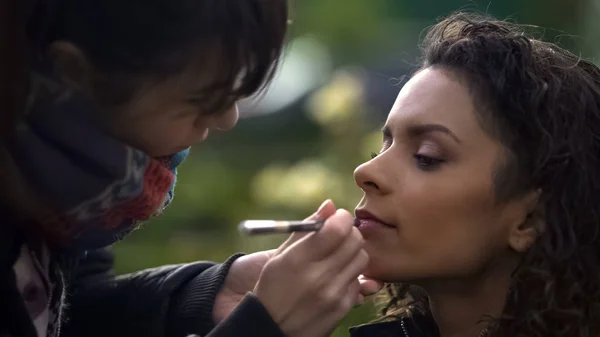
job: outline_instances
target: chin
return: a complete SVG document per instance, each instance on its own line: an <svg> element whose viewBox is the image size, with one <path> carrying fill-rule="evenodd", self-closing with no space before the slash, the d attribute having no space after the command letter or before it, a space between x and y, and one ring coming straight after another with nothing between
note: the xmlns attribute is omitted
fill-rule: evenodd
<svg viewBox="0 0 600 337"><path fill-rule="evenodd" d="M372 257L362 274L367 277L388 283L405 283L416 284L423 278L409 266L404 266L398 265L398 261L394 261L395 264L389 261L379 259Z"/></svg>
<svg viewBox="0 0 600 337"><path fill-rule="evenodd" d="M157 158L159 158L168 157L185 150L189 148L190 147L176 147L178 148L173 148L168 150L164 150L152 151L148 153L150 157Z"/></svg>
<svg viewBox="0 0 600 337"><path fill-rule="evenodd" d="M393 279L395 279L393 276L398 274L395 266L393 265L399 261L394 261L389 257L394 255L377 248L381 248L367 244L365 246L365 250L369 256L369 261L366 268L362 273L365 276L382 281L387 282L394 282Z"/></svg>
<svg viewBox="0 0 600 337"><path fill-rule="evenodd" d="M386 268L385 264L379 264L375 262L369 262L366 269L364 270L362 274L367 277L380 281L388 283L403 282L398 280L398 278L393 274L396 274L394 270L390 270L389 266Z"/></svg>

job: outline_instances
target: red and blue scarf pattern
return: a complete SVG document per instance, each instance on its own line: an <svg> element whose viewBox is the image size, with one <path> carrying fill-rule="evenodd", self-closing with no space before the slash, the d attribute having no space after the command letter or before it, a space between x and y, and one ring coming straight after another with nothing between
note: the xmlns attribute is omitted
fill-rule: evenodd
<svg viewBox="0 0 600 337"><path fill-rule="evenodd" d="M10 149L16 164L36 193L49 203L56 211L39 224L44 236L55 246L63 250L85 251L110 245L132 231L138 223L160 213L173 199L178 165L185 159L190 149L162 158L151 158L145 153L113 138L102 129L94 118L93 105L85 99L76 95L60 98L48 94L48 97L38 98L28 112L26 118L17 130L15 140Z"/></svg>

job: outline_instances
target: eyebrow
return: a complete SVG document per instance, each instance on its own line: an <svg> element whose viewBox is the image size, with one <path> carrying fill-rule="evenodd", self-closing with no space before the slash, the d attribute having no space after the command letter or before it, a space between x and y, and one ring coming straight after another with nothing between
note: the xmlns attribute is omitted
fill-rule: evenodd
<svg viewBox="0 0 600 337"><path fill-rule="evenodd" d="M412 125L408 127L407 131L410 136L414 137L423 135L429 133L436 132L440 132L446 134L459 144L463 142L451 131L446 127L442 125L438 124L415 124L417 125ZM388 126L384 126L382 129L383 136L391 138L392 136L391 130Z"/></svg>

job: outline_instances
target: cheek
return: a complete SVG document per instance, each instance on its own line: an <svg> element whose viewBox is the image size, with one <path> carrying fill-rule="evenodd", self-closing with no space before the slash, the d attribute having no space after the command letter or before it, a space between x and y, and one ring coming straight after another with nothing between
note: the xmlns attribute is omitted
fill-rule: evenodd
<svg viewBox="0 0 600 337"><path fill-rule="evenodd" d="M195 120L197 115L197 109L186 103L182 103L182 99L165 85L154 87L135 99L129 104L125 104L120 109L117 120L113 122L113 129L118 130L115 134L119 139L143 151L152 156L161 156L168 155L187 145L191 145L199 131L195 129Z"/></svg>
<svg viewBox="0 0 600 337"><path fill-rule="evenodd" d="M140 149L151 156L157 157L171 154L180 150L180 148L190 144L193 137L194 128L193 123L193 118L180 119L175 120L158 116L156 117L138 118L127 122L122 134L121 140L136 148Z"/></svg>
<svg viewBox="0 0 600 337"><path fill-rule="evenodd" d="M155 156L160 156L169 155L182 150L190 145L194 142L196 135L196 129L194 128L193 121L189 120L190 121L167 121L149 126L140 132L143 136L143 141L151 150L149 153Z"/></svg>
<svg viewBox="0 0 600 337"><path fill-rule="evenodd" d="M488 177L468 175L463 179L455 176L451 179L435 173L420 173L419 177L415 176L406 179L402 189L393 196L399 226L394 237L390 236L383 242L367 243L367 250L371 255L371 267L372 271L395 281L406 281L442 277L450 277L472 273L486 262L492 254L494 226L491 222L494 218L494 208L491 181Z"/></svg>

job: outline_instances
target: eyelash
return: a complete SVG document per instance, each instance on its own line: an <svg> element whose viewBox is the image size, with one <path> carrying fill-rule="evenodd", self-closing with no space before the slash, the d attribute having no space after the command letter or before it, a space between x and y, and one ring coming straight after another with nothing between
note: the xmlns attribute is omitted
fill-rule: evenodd
<svg viewBox="0 0 600 337"><path fill-rule="evenodd" d="M433 157L420 154L419 155L418 153L413 155L414 158L416 162L417 167L422 170L425 171L432 171L436 169L442 164L445 162L443 159L441 159Z"/></svg>
<svg viewBox="0 0 600 337"><path fill-rule="evenodd" d="M244 97L238 97L229 99L229 101L222 104L224 106L217 106L218 102L214 101L209 101L211 100L201 97L199 98L192 98L188 100L189 103L203 110L203 115L217 115L226 110L226 109L222 107L227 107L236 103L239 99L246 98Z"/></svg>
<svg viewBox="0 0 600 337"><path fill-rule="evenodd" d="M415 158L417 168L424 171L432 171L436 169L445 162L445 160L424 155L418 153L413 155L414 160ZM371 154L371 159L375 158L380 154L373 152Z"/></svg>
<svg viewBox="0 0 600 337"><path fill-rule="evenodd" d="M199 108L206 108L209 104L208 100L204 98L191 98L187 101L191 104Z"/></svg>

